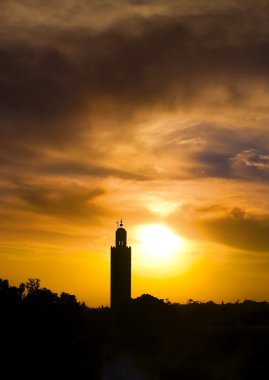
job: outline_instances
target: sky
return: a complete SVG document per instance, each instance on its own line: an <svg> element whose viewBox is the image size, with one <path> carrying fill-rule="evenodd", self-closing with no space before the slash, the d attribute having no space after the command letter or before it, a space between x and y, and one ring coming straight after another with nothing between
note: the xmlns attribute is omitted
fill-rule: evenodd
<svg viewBox="0 0 269 380"><path fill-rule="evenodd" d="M41 279L41 285L59 293L65 290L90 306L109 305L110 246L114 244L116 221L122 218L128 233L128 244L132 246L132 297L145 293L183 303L190 299L202 301L231 302L247 299L269 301L269 127L269 2L265 0L165 0L46 0L3 0L0 4L0 276L16 286L31 277ZM161 226L171 233L169 242L175 235L182 243L170 252L164 245L158 255L147 251L154 235L143 245L141 230L148 226Z"/></svg>

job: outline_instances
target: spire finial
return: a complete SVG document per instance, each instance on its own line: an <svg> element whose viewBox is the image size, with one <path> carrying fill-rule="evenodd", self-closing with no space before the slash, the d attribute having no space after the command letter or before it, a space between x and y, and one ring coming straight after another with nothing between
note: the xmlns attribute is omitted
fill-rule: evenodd
<svg viewBox="0 0 269 380"><path fill-rule="evenodd" d="M123 227L123 223L121 218L120 225L120 227Z"/></svg>

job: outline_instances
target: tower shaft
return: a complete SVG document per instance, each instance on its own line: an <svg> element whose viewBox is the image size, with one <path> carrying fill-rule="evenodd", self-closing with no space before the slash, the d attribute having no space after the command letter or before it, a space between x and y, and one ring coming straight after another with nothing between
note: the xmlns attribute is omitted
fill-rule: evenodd
<svg viewBox="0 0 269 380"><path fill-rule="evenodd" d="M110 301L112 309L121 309L130 301L131 297L131 247L127 247L127 235L126 231L122 226L122 221L119 228L116 231L116 241L115 246L111 247L111 290Z"/></svg>

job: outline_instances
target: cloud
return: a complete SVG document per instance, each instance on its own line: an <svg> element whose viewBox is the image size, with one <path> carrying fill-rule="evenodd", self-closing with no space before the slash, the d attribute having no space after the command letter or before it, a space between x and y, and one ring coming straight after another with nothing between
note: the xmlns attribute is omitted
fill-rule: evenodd
<svg viewBox="0 0 269 380"><path fill-rule="evenodd" d="M248 167L252 167L260 169L269 169L269 164L268 162L269 158L268 154L258 154L257 150L251 149L249 150L245 150L239 153L234 157L232 159L235 163L236 164L242 164Z"/></svg>
<svg viewBox="0 0 269 380"><path fill-rule="evenodd" d="M239 0L236 4L231 0L222 0L214 3L210 0L204 0L198 3L196 1L174 0L167 0L165 3L161 0L108 0L101 2L97 0L81 0L79 3L74 0L66 0L63 6L62 0L48 0L45 2L41 0L15 0L11 2L1 2L0 7L1 24L8 35L15 27L20 29L24 28L24 34L20 33L20 38L25 36L25 29L29 31L41 26L44 28L49 26L52 29L56 28L64 29L89 28L94 31L100 31L105 30L127 18L130 20L136 16L148 18L159 15L163 16L176 15L180 17L188 15L201 15L214 12L224 11L228 9L246 9L252 4L253 6L253 0Z"/></svg>
<svg viewBox="0 0 269 380"><path fill-rule="evenodd" d="M155 133L154 140L158 154L165 153L166 158L169 157L180 161L180 167L186 171L181 178L197 179L200 178L216 178L235 179L242 180L247 179L255 181L268 181L268 175L267 169L268 165L268 148L266 142L268 138L268 131L262 128L258 128L254 131L252 127L237 127L222 123L198 122L184 126L176 125L165 132L165 128L160 137ZM171 178L180 178L179 166L176 172L170 171Z"/></svg>
<svg viewBox="0 0 269 380"><path fill-rule="evenodd" d="M262 218L253 216L245 217L233 214L229 217L217 220L213 220L205 222L203 227L208 231L215 241L241 249L249 251L260 252L269 252L269 239L268 235L269 221L269 215L263 216ZM243 211L242 215L244 215Z"/></svg>
<svg viewBox="0 0 269 380"><path fill-rule="evenodd" d="M233 169L236 174L242 178L255 179L264 180L269 181L269 169L268 154L263 154L259 153L256 149L249 149L247 150L243 150L231 158L232 164Z"/></svg>
<svg viewBox="0 0 269 380"><path fill-rule="evenodd" d="M234 207L228 210L226 206L215 204L202 207L194 207L190 205L185 205L182 210L180 217L177 219L182 221L178 228L182 234L200 241L204 240L226 245L240 250L256 252L262 252L269 253L269 237L268 233L269 225L269 214L254 214L249 212L245 209L238 207Z"/></svg>
<svg viewBox="0 0 269 380"><path fill-rule="evenodd" d="M234 3L228 0L214 5L210 2L171 2L132 1L80 2L67 1L64 8L61 1L49 2L17 1L0 5L3 21L0 27L2 34L0 42L0 128L1 176L10 181L17 198L24 202L24 206L42 213L67 217L69 212L77 215L90 212L96 199L87 200L92 188L101 188L107 191L102 179L122 178L129 187L129 181L151 182L170 179L174 181L210 178L241 179L252 178L242 174L242 165L258 173L251 177L258 181L266 179L267 173L256 165L267 165L267 130L268 78L269 70L267 4L258 7L251 1ZM73 178L81 180L85 190L61 190L60 180ZM248 166L241 153L255 148L258 159L248 158ZM14 183L30 183L32 188L14 185ZM74 202L69 211L63 211L73 198ZM104 212L101 208L93 211L97 214Z"/></svg>
<svg viewBox="0 0 269 380"><path fill-rule="evenodd" d="M138 16L124 20L98 33L85 29L43 30L42 26L39 31L46 36L37 44L38 33L30 36L29 41L8 43L3 39L1 43L1 112L6 118L19 119L22 126L26 118L30 131L44 130L42 137L47 133L57 134L58 128L62 130L63 126L59 127L59 117L63 118L63 123L73 115L77 115L88 106L90 113L95 112L95 107L100 101L103 106L108 101L117 114L122 107L127 108L126 119L137 109L146 109L157 106L169 109L176 107L192 107L203 103L215 107L229 104L231 106L243 106L251 96L246 89L254 87L254 82L268 86L268 56L267 28L265 24L263 35L253 28L254 17L246 11L242 13L236 9L214 14L180 17L169 15L147 18L146 20ZM22 127L25 134L27 129Z"/></svg>
<svg viewBox="0 0 269 380"><path fill-rule="evenodd" d="M153 136L148 136L158 148L154 152L143 142L138 146L140 120L156 118L162 113L174 114L187 112L190 119L197 114L209 120L207 131L200 125L195 132L213 140L212 114L220 114L235 128L234 114L244 115L247 109L260 107L261 101L267 102L268 84L268 26L263 20L263 15L268 11L266 7L253 11L248 6L243 10L239 7L230 8L227 2L213 14L208 11L210 5L206 1L202 11L197 13L190 7L181 12L171 1L168 13L163 13L152 4L147 17L141 13L132 14L129 2L106 2L107 9L93 1L90 8L83 2L79 7L70 2L63 9L57 1L54 8L44 4L27 1L6 6L6 21L23 29L4 34L0 42L0 97L1 149L4 163L20 161L19 166L24 162L28 169L33 165L29 161L42 160L45 150L52 148L67 152L71 161L83 151L87 157L96 157L91 164L92 172L108 175L124 176L133 175L139 177L138 170L149 177L156 175L139 163L137 168L127 168L121 171L105 164L105 156L116 163L119 153L110 158L110 152L121 145L134 146L132 154L139 156L141 151L148 149L143 162L152 162L152 167L159 167L156 151L164 150L168 157L174 153L177 159L176 147L169 145ZM178 177L217 175L227 177L231 175L229 153L218 152L212 144L208 151L195 152L197 156L185 157L198 164L196 170L188 168L178 171ZM114 18L103 29L78 27L83 11L87 16L90 9L104 14L113 8ZM77 27L64 21L64 15L69 16L75 11ZM57 14L62 22L49 29L48 24L49 15L55 22ZM23 22L24 18L32 16L39 14L27 27ZM184 140L182 130L177 130L177 144ZM256 148L250 145L231 152L233 156L243 149ZM191 131L185 138L198 139ZM256 29L257 19L264 28ZM266 114L267 110L261 110L261 117ZM61 165L57 161L51 168Z"/></svg>
<svg viewBox="0 0 269 380"><path fill-rule="evenodd" d="M18 190L17 195L29 205L31 210L34 211L66 218L73 218L77 217L81 218L86 216L90 217L95 215L91 215L92 208L94 208L92 201L96 198L102 195L104 191L98 188L91 191L83 189L77 189L73 188L72 190L54 189L37 188L32 186L30 187L25 187Z"/></svg>

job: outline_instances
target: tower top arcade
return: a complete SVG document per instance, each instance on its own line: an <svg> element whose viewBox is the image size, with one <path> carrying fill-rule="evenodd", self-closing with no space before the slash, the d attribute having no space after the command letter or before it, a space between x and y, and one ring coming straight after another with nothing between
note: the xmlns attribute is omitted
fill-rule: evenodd
<svg viewBox="0 0 269 380"><path fill-rule="evenodd" d="M126 247L127 245L127 231L123 228L123 224L122 219L121 219L120 223L117 222L119 226L116 231L116 236L115 243L116 247Z"/></svg>

